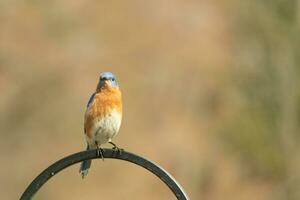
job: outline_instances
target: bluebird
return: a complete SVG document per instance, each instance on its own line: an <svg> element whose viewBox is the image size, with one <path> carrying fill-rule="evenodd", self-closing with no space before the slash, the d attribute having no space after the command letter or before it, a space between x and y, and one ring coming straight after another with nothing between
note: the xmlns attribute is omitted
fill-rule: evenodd
<svg viewBox="0 0 300 200"><path fill-rule="evenodd" d="M87 144L87 150L93 149L97 149L98 154L103 158L103 150L101 147L102 144L109 143L113 145L113 149L120 151L120 149L112 142L112 138L117 135L121 124L122 114L122 101L121 92L119 88L118 83L114 74L110 72L102 72L100 75L99 81L95 92L91 96L88 102L84 118L84 132ZM86 176L91 165L91 160L86 160L81 163L80 172L83 178Z"/></svg>

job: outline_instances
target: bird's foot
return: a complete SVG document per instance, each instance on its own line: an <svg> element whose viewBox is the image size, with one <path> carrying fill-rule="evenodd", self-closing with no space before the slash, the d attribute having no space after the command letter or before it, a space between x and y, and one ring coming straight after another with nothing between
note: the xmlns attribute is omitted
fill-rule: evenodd
<svg viewBox="0 0 300 200"><path fill-rule="evenodd" d="M101 161L104 161L104 155L103 157L104 151L102 148L98 147L97 148L97 157L99 157L103 160Z"/></svg>
<svg viewBox="0 0 300 200"><path fill-rule="evenodd" d="M120 148L116 146L116 147L111 148L120 155L122 155L122 151L123 153L124 149Z"/></svg>
<svg viewBox="0 0 300 200"><path fill-rule="evenodd" d="M120 155L121 155L124 150L125 149L120 148L115 144L112 142L108 142L112 145L113 145L112 149Z"/></svg>

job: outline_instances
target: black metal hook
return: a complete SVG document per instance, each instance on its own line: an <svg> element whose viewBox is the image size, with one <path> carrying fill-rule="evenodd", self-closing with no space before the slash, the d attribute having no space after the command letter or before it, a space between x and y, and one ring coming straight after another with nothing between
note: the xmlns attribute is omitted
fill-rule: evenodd
<svg viewBox="0 0 300 200"><path fill-rule="evenodd" d="M104 150L103 154L104 158L118 159L130 162L140 166L146 169L154 174L164 182L171 190L177 198L179 200L187 200L189 199L187 195L182 188L170 174L158 165L144 158L129 152L124 151L123 150L121 154L111 149L102 149ZM70 166L85 160L94 159L100 158L97 155L97 150L89 150L87 151L79 152L66 157L56 162L50 166L41 173L34 179L21 196L20 200L27 200L31 199L34 195L49 179L57 174L57 173Z"/></svg>

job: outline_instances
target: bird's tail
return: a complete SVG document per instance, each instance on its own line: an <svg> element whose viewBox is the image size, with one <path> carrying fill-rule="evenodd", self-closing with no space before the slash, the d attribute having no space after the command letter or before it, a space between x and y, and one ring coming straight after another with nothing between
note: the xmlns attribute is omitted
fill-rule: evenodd
<svg viewBox="0 0 300 200"><path fill-rule="evenodd" d="M86 160L82 162L80 168L80 172L79 170L80 174L81 172L82 178L86 178L84 177L87 176L89 168L90 168L92 160ZM87 150L89 150L89 146L87 146Z"/></svg>

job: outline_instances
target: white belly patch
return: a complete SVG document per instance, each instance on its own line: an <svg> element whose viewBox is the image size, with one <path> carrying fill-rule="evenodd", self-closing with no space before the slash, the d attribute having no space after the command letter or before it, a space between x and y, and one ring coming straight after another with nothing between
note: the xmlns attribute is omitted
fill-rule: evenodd
<svg viewBox="0 0 300 200"><path fill-rule="evenodd" d="M118 133L121 123L121 114L114 110L111 113L104 117L100 118L100 117L95 119L92 131L94 133L92 138L85 137L87 138L87 141L91 147L94 146L95 142L96 142L100 145L111 141L112 138Z"/></svg>

